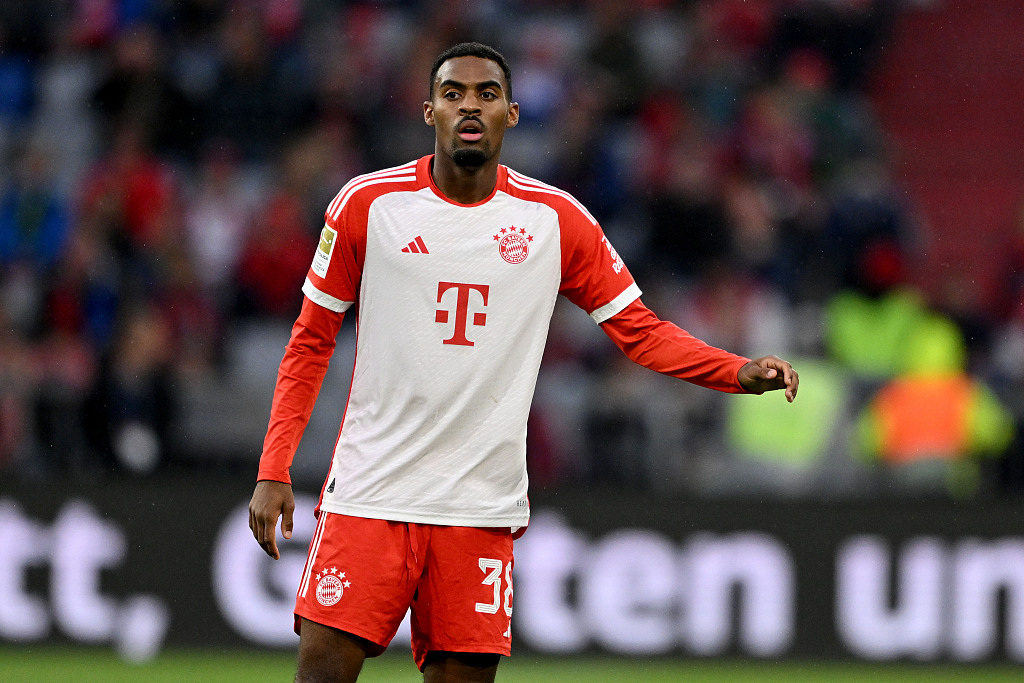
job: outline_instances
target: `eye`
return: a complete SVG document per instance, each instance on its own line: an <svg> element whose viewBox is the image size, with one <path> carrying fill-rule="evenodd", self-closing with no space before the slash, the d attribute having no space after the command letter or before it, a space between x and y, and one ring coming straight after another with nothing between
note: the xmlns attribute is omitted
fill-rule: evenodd
<svg viewBox="0 0 1024 683"><path fill-rule="evenodd" d="M497 95L492 91L484 91L481 95L482 98L486 100L497 99Z"/></svg>
<svg viewBox="0 0 1024 683"><path fill-rule="evenodd" d="M453 90L448 90L441 96L445 99L452 100L457 99L459 95L457 91Z"/></svg>

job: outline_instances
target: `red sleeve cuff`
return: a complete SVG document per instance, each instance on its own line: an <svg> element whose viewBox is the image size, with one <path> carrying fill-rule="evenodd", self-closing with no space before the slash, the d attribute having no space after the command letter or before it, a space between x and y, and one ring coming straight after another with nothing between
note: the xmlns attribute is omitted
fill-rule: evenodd
<svg viewBox="0 0 1024 683"><path fill-rule="evenodd" d="M257 477L257 481L275 481L288 484L292 484L288 470L277 470L265 469L261 468L258 473Z"/></svg>

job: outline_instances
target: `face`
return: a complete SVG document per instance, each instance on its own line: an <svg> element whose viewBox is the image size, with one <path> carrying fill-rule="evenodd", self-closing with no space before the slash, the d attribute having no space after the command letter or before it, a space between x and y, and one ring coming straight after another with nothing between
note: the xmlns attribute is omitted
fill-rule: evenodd
<svg viewBox="0 0 1024 683"><path fill-rule="evenodd" d="M436 153L449 155L456 165L466 167L481 166L500 152L505 130L515 126L518 121L518 104L509 101L504 73L499 65L488 59L468 56L450 59L441 65L436 76L430 101L424 103L424 118L427 124L436 128Z"/></svg>

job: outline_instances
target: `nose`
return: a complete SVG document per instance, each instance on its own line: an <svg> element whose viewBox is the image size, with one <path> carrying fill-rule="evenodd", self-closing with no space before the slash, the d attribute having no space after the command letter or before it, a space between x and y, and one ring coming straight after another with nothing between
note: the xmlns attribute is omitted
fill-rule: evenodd
<svg viewBox="0 0 1024 683"><path fill-rule="evenodd" d="M475 95L467 94L460 104L459 110L462 115L477 114L481 111L478 98Z"/></svg>

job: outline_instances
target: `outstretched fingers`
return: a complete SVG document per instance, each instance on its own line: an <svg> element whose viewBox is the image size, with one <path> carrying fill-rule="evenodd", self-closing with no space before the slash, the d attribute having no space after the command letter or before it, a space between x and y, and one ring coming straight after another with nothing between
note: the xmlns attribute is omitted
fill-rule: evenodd
<svg viewBox="0 0 1024 683"><path fill-rule="evenodd" d="M776 374L777 384L776 388L784 388L787 401L792 402L795 400L798 391L799 383L799 376L790 363L776 356L770 356L764 359L769 370L775 370Z"/></svg>
<svg viewBox="0 0 1024 683"><path fill-rule="evenodd" d="M783 371L783 379L786 389L785 395L789 402L793 402L797 395L799 384L799 377L797 373L788 362L785 362L785 367Z"/></svg>
<svg viewBox="0 0 1024 683"><path fill-rule="evenodd" d="M791 364L777 356L772 355L759 358L747 364L741 371L741 384L750 391L757 393L774 390L784 389L787 400L791 402L795 399L798 391L799 381L798 373L794 370Z"/></svg>

